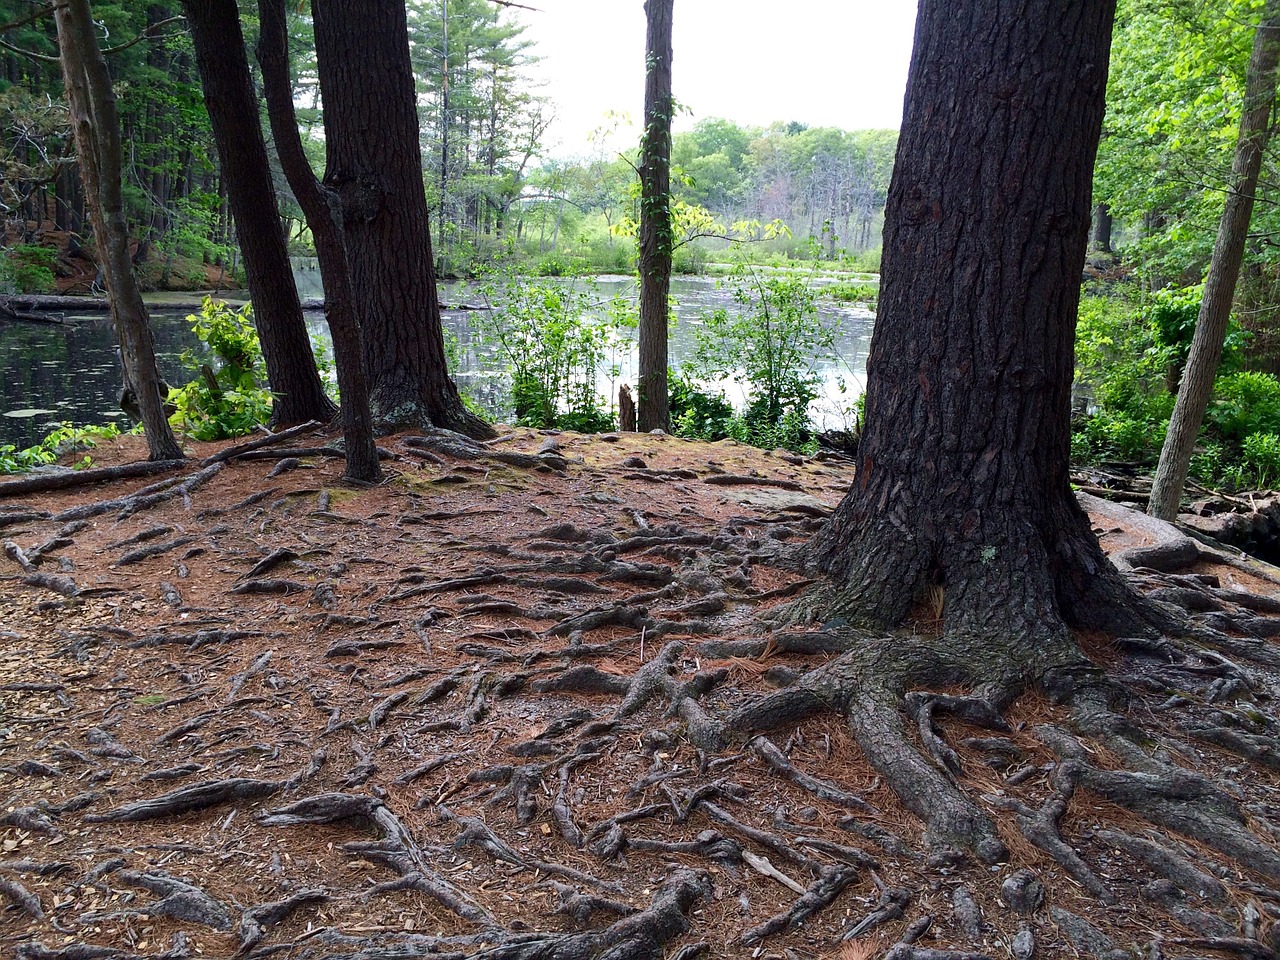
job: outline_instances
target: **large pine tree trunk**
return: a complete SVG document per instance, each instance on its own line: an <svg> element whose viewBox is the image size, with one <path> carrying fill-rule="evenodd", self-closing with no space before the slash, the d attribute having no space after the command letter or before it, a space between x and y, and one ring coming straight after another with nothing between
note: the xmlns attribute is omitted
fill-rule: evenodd
<svg viewBox="0 0 1280 960"><path fill-rule="evenodd" d="M1155 517L1170 521L1176 516L1189 469L1190 461L1220 362L1241 264L1263 157L1270 134L1270 120L1275 101L1277 63L1280 58L1280 0L1267 0L1256 34L1247 72L1245 98L1233 164L1232 177L1206 279L1204 293L1188 358L1180 383L1177 399L1154 478L1148 512Z"/></svg>
<svg viewBox="0 0 1280 960"><path fill-rule="evenodd" d="M107 289L110 310L120 344L127 389L132 389L140 407L151 460L180 459L184 456L169 426L165 413L149 318L134 277L128 249L129 238L123 203L120 128L116 102L105 60L98 45L88 0L67 0L55 8L59 48L81 175Z"/></svg>
<svg viewBox="0 0 1280 960"><path fill-rule="evenodd" d="M310 420L329 421L337 411L323 390L294 282L259 120L258 104L249 70L236 0L184 0L183 4L192 37L203 88L253 304L253 311L272 392L276 395L272 417L273 425L285 426Z"/></svg>
<svg viewBox="0 0 1280 960"><path fill-rule="evenodd" d="M432 424L480 437L492 435L492 429L466 410L448 373L423 184L414 83L410 64L405 5L395 0L314 0L312 6L325 122L327 166L324 184L340 198L353 291L365 309L364 342L372 411L382 429Z"/></svg>
<svg viewBox="0 0 1280 960"><path fill-rule="evenodd" d="M967 652L979 677L1034 676L1077 657L1063 623L1103 625L1116 613L1127 590L1102 553L1069 487L1069 422L1074 330L1090 215L1091 173L1101 124L1114 0L1023 0L1015 5L927 0L920 7L904 120L887 206L880 308L869 359L866 418L855 484L814 546L814 558L840 585L833 610L858 622L881 626L902 624L914 604L942 592L944 629L955 650L974 637Z"/></svg>
<svg viewBox="0 0 1280 960"><path fill-rule="evenodd" d="M343 245L337 198L321 186L309 164L300 141L288 71L288 42L285 0L259 0L261 30L258 51L271 125L281 164L312 231L324 285L326 318L331 330L340 391L346 458L345 477L369 483L381 477L378 457L373 435L358 313Z"/></svg>
<svg viewBox="0 0 1280 960"><path fill-rule="evenodd" d="M641 185L641 221L639 239L640 304L638 373L639 377L638 425L640 430L669 429L669 402L667 378L668 354L668 302L674 237L671 220L669 186L672 108L672 24L673 0L646 0L647 34L646 52L645 129L639 170Z"/></svg>

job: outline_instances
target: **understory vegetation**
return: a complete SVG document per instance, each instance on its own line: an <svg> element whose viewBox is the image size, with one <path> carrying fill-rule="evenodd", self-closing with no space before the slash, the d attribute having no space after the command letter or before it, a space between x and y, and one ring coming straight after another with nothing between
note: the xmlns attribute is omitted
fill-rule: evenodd
<svg viewBox="0 0 1280 960"><path fill-rule="evenodd" d="M55 464L70 453L90 450L95 447L98 440L109 439L119 436L120 430L113 424L101 426L76 427L68 423L64 423L50 432L38 443L27 448L19 448L13 444L0 444L0 475L24 473L39 467ZM88 467L92 462L91 456L86 456L73 466L77 469Z"/></svg>
<svg viewBox="0 0 1280 960"><path fill-rule="evenodd" d="M183 353L183 364L197 375L181 388L171 391L169 399L174 408L169 420L175 429L195 440L208 441L237 437L250 432L271 418L272 394L260 385L265 379L263 358L257 332L253 325L250 305L237 310L206 297L201 313L190 318L203 349Z"/></svg>
<svg viewBox="0 0 1280 960"><path fill-rule="evenodd" d="M1076 348L1077 376L1072 445L1073 461L1084 464L1104 464L1118 461L1146 468L1158 459L1191 341L1200 302L1200 287L1168 288L1152 294L1122 291L1082 298ZM1271 373L1249 369L1251 336L1233 321L1192 465L1192 476L1203 485L1230 491L1263 488L1280 482L1280 381Z"/></svg>
<svg viewBox="0 0 1280 960"><path fill-rule="evenodd" d="M817 448L811 405L819 395L822 382L815 364L835 358L836 323L819 315L815 288L808 277L766 274L739 266L724 282L734 306L705 312L691 334L696 345L690 360L669 374L673 434L707 440L730 438L759 447L810 450ZM553 282L507 270L495 272L477 288L488 309L470 314L473 350L490 355L500 377L499 401L487 413L523 426L597 432L617 429L617 392L629 364L638 319L634 299L625 296L603 297L596 282L581 276ZM736 384L741 395L736 405L725 392Z"/></svg>

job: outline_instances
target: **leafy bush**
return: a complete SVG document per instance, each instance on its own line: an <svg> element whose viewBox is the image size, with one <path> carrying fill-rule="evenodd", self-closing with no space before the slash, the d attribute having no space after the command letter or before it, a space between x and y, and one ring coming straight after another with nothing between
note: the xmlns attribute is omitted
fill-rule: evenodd
<svg viewBox="0 0 1280 960"><path fill-rule="evenodd" d="M811 449L815 441L807 407L819 394L821 379L814 367L814 360L831 356L837 329L818 315L815 295L805 277L762 277L740 264L729 280L736 310L721 309L702 316L702 326L695 332L696 348L688 369L668 375L673 429L678 435L713 440L729 437L764 448ZM722 392L712 393L702 385L732 380L746 387L746 408L738 415Z"/></svg>
<svg viewBox="0 0 1280 960"><path fill-rule="evenodd" d="M597 312L594 285L580 279L572 283L542 283L509 271L496 274L480 289L491 310L474 312L470 318L479 344L492 348L504 362L511 376L511 396L518 424L594 431L612 428L612 415L603 411L595 381L617 336L613 311Z"/></svg>
<svg viewBox="0 0 1280 960"><path fill-rule="evenodd" d="M1083 297L1081 302L1076 345L1077 379L1091 386L1097 407L1075 421L1071 447L1073 461L1115 458L1152 464L1159 455L1176 397L1170 390L1179 382L1193 335L1201 296L1199 287L1157 292L1136 305L1117 297ZM1207 485L1237 488L1280 481L1280 450L1274 437L1280 435L1280 381L1266 374L1239 371L1246 336L1233 320L1200 439L1200 449L1191 461L1191 473Z"/></svg>
<svg viewBox="0 0 1280 960"><path fill-rule="evenodd" d="M1169 368L1176 355L1176 348L1165 342L1159 332L1150 302L1135 303L1122 297L1085 296L1081 298L1076 333L1076 381L1090 390L1097 408L1082 411L1075 421L1071 456L1078 461L1117 459L1147 462L1157 457L1175 400L1168 390ZM1167 295L1162 321L1168 330L1177 329L1174 318L1180 315Z"/></svg>
<svg viewBox="0 0 1280 960"><path fill-rule="evenodd" d="M713 394L702 389L691 377L675 370L668 372L669 407L673 432L678 436L715 441L730 436L735 413L731 404L722 392Z"/></svg>
<svg viewBox="0 0 1280 960"><path fill-rule="evenodd" d="M114 423L101 426L75 427L66 422L49 433L36 445L21 450L12 444L0 445L0 474L10 474L26 472L38 466L53 464L62 456L70 452L94 448L100 439L109 439L119 436L120 430ZM92 458L86 457L74 466L78 469L88 467Z"/></svg>
<svg viewBox="0 0 1280 960"><path fill-rule="evenodd" d="M56 251L50 248L33 244L19 244L5 249L5 256L0 259L0 286L11 292L26 294L41 294L53 292L56 288L55 275Z"/></svg>
<svg viewBox="0 0 1280 960"><path fill-rule="evenodd" d="M1252 481L1259 487L1270 487L1280 478L1280 437L1275 433L1252 433L1245 438L1242 447L1242 465L1248 472Z"/></svg>
<svg viewBox="0 0 1280 960"><path fill-rule="evenodd" d="M739 438L756 445L797 447L809 442L808 406L819 394L821 380L813 365L817 358L831 355L837 334L834 325L823 320L817 311L815 294L803 277L764 277L749 271L739 271L729 280L737 310L720 309L702 316L702 326L695 332L696 346L692 369L701 378L714 381L731 379L746 386L748 399Z"/></svg>
<svg viewBox="0 0 1280 960"><path fill-rule="evenodd" d="M1280 433L1280 381L1268 374L1244 371L1219 377L1215 383L1213 396L1205 414L1206 427L1220 439L1229 443L1242 444L1249 435L1255 433Z"/></svg>
<svg viewBox="0 0 1280 960"><path fill-rule="evenodd" d="M175 428L198 440L207 441L243 436L270 419L273 395L259 385L258 377L263 365L260 343L251 319L251 307L247 305L239 311L206 297L199 315L190 316L193 331L207 352L200 354L188 351L183 354L183 362L201 375L171 393L169 399L177 408L169 420ZM218 364L215 371L210 360Z"/></svg>

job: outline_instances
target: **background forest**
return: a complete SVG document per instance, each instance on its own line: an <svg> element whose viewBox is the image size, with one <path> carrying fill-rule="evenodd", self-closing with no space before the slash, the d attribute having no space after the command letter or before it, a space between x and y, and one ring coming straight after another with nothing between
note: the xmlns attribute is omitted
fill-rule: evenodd
<svg viewBox="0 0 1280 960"><path fill-rule="evenodd" d="M537 57L512 15L485 0L448 0L447 18L439 0L409 2L413 67L418 80L423 172L442 275L466 275L501 252L529 258L550 273L575 265L629 273L634 258L635 150L615 151L601 139L564 156L549 157L544 139L555 108L553 96L539 94ZM236 259L230 220L190 42L178 3L94 4L115 81L128 152L126 185L131 223L140 224L135 260L149 286L203 287L210 263L235 271ZM770 253L807 254L811 238L829 258L875 250L896 137L892 131L840 131L779 122L766 129L741 127L729 120L708 118L675 137L676 196L685 205L689 232L724 232L740 221L783 221L793 234L767 243ZM62 247L59 272L65 282L87 234L51 21L43 17L5 31L0 52L0 141L3 145L3 208L13 281L21 288L49 287L40 253L20 247ZM321 116L314 53L306 20L298 17L290 48L298 112L315 162L322 162ZM312 252L310 234L282 175L276 177L293 249L302 256ZM21 22L31 9L20 0L3 0L0 15L7 24ZM694 270L706 257L693 246L680 256L683 269ZM247 7L242 10L249 47L254 46L255 13Z"/></svg>
<svg viewBox="0 0 1280 960"><path fill-rule="evenodd" d="M1077 344L1076 421L1072 452L1078 462L1152 464L1159 450L1189 346L1232 160L1254 20L1251 0L1130 0L1121 3L1113 44L1107 116L1095 174L1095 224ZM485 296L502 299L489 274L499 260L526 277L634 272L638 213L637 152L606 122L590 142L552 149L547 142L556 93L540 86L538 51L525 37L519 13L484 0L409 0L410 45L418 92L423 184L430 208L437 272L442 278L486 276ZM895 131L812 128L782 119L766 127L742 126L730 119L694 117L682 106L683 126L671 142L677 273L722 272L735 263L872 271L878 267L880 235L897 136ZM133 262L145 288L224 289L241 281L230 211L180 3L94 3L117 92L124 131L126 212L135 228ZM52 21L19 0L0 0L0 17L9 25L0 41L0 210L5 214L0 282L11 291L88 293L101 287L68 125ZM1277 173L1274 148L1266 156L1223 364L1191 470L1203 483L1236 488L1280 483L1280 340L1277 336ZM323 166L322 110L309 19L295 15L289 45L295 105L312 165ZM525 403L543 422L606 425L614 399L595 396L579 370L577 395L554 384ZM686 428L701 435L722 434L733 415L692 366L672 384ZM282 173L274 177L292 254L313 255L313 237ZM815 437L803 424L778 431L780 405L769 399L770 429L736 428L742 438L801 446ZM874 303L874 287L827 285L822 294ZM792 420L806 420L812 389L789 397ZM241 4L248 47L256 43L256 10ZM761 317L763 297L742 299L747 317ZM745 356L751 334L739 326L736 343ZM787 361L803 367L814 359L798 352ZM732 358L719 357L719 374L733 370ZM852 394L843 415L856 424ZM270 397L257 401L258 416L270 409Z"/></svg>

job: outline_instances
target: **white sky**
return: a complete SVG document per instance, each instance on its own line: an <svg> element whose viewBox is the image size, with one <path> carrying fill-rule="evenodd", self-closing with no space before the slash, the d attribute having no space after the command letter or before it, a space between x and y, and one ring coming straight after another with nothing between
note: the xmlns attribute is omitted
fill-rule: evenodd
<svg viewBox="0 0 1280 960"><path fill-rule="evenodd" d="M832 126L850 129L899 127L915 19L916 0L676 0L673 24L673 86L676 99L693 111L676 119L676 129L687 129L700 118L723 117L744 126L795 120L814 126ZM606 124L608 111L625 112L638 124L643 112L645 22L642 0L520 0L539 11L511 11L528 26L523 36L535 42L534 52L544 59L529 72L548 81L542 91L556 104L557 121L546 141L556 156L580 156L595 152L588 135ZM630 129L617 137L628 143L638 135Z"/></svg>

